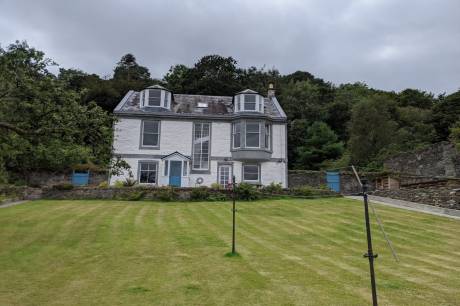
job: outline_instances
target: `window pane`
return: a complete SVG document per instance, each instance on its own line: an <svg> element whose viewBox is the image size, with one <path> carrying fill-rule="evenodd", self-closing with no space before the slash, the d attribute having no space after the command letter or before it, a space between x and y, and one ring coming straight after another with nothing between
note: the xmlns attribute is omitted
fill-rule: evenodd
<svg viewBox="0 0 460 306"><path fill-rule="evenodd" d="M259 166L257 165L244 165L243 168L243 180L254 181L258 181L259 179Z"/></svg>
<svg viewBox="0 0 460 306"><path fill-rule="evenodd" d="M148 174L148 183L155 183L156 181L156 171L149 171Z"/></svg>
<svg viewBox="0 0 460 306"><path fill-rule="evenodd" d="M161 90L149 90L149 101L148 105L151 106L160 106L161 104Z"/></svg>
<svg viewBox="0 0 460 306"><path fill-rule="evenodd" d="M249 132L257 132L258 134L259 130L259 123L247 123L246 126L246 131Z"/></svg>
<svg viewBox="0 0 460 306"><path fill-rule="evenodd" d="M249 102L245 102L245 110L256 110L256 103Z"/></svg>
<svg viewBox="0 0 460 306"><path fill-rule="evenodd" d="M245 102L251 102L255 103L256 101L256 95L245 95Z"/></svg>
<svg viewBox="0 0 460 306"><path fill-rule="evenodd" d="M159 123L156 121L144 121L144 130L143 128L144 133L158 133L159 131Z"/></svg>
<svg viewBox="0 0 460 306"><path fill-rule="evenodd" d="M157 146L158 144L158 134L145 134L144 132L143 141L143 145L146 146Z"/></svg>
<svg viewBox="0 0 460 306"><path fill-rule="evenodd" d="M209 134L210 136L210 123L195 123L194 126L193 152L193 158L192 163L193 161L192 169L203 169L207 170L209 167L209 155L210 147L209 149L210 144L209 143L210 139Z"/></svg>
<svg viewBox="0 0 460 306"><path fill-rule="evenodd" d="M148 177L148 171L141 171L140 174L140 183L147 183Z"/></svg>
<svg viewBox="0 0 460 306"><path fill-rule="evenodd" d="M259 134L257 133L247 133L246 136L246 146L249 147L259 147Z"/></svg>

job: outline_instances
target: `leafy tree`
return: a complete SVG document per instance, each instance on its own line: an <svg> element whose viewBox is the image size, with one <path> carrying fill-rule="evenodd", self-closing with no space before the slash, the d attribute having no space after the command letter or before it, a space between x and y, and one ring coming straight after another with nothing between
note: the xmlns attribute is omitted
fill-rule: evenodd
<svg viewBox="0 0 460 306"><path fill-rule="evenodd" d="M436 131L436 140L439 141L447 140L450 133L450 129L456 121L458 121L460 117L460 90L448 96L440 96L433 108L433 116L432 121Z"/></svg>
<svg viewBox="0 0 460 306"><path fill-rule="evenodd" d="M296 166L298 168L315 169L319 169L325 161L336 159L340 157L344 149L343 143L339 141L337 136L327 124L323 122L315 122L306 130L306 139L303 145L297 147L296 152L298 155Z"/></svg>
<svg viewBox="0 0 460 306"><path fill-rule="evenodd" d="M47 69L54 63L45 57L43 52L31 48L24 42L17 42L6 49L0 49L0 159L3 163L3 168L10 171L15 171L24 173L28 170L42 169L53 170L63 170L77 163L92 162L103 164L107 163L110 158L112 132L111 127L112 118L94 103L82 104L80 94L68 88L68 84L52 75Z"/></svg>
<svg viewBox="0 0 460 306"><path fill-rule="evenodd" d="M352 117L350 125L350 137L348 145L351 156L351 162L358 165L365 166L370 162L376 158L380 151L391 143L397 129L397 123L392 119L390 111L394 102L388 96L380 94L375 94L372 96L364 98L355 105L352 110Z"/></svg>
<svg viewBox="0 0 460 306"><path fill-rule="evenodd" d="M434 102L434 98L432 94L417 90L418 89L406 89L400 93L399 92L398 99L399 105L405 107L410 106L418 108L426 109L430 109Z"/></svg>
<svg viewBox="0 0 460 306"><path fill-rule="evenodd" d="M449 136L450 141L454 144L458 151L460 152L460 120L459 120L451 127L450 132L450 138Z"/></svg>
<svg viewBox="0 0 460 306"><path fill-rule="evenodd" d="M141 66L136 62L136 58L132 54L128 53L121 58L114 70L113 79L118 80L124 80L128 82L134 81L149 82L150 80L150 73L148 68Z"/></svg>
<svg viewBox="0 0 460 306"><path fill-rule="evenodd" d="M190 85L191 77L191 69L186 66L187 65L179 64L177 65L171 66L167 74L164 76L163 81L166 83L166 87L170 90L177 93L188 93Z"/></svg>

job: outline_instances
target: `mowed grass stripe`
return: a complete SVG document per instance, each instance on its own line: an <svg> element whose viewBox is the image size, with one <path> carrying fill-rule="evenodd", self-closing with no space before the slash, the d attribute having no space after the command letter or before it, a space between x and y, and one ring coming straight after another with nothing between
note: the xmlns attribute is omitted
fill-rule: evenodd
<svg viewBox="0 0 460 306"><path fill-rule="evenodd" d="M171 304L210 305L250 304L269 305L368 305L370 296L367 260L361 257L366 247L362 209L362 203L344 199L295 200L287 199L238 204L237 223L237 249L243 255L239 258L224 258L231 246L231 203L173 203L98 201L40 201L0 210L0 269L7 272L0 279L0 305L70 304L75 305L97 304L102 305L124 304L129 305ZM395 264L382 236L373 223L375 249L381 254L376 263L378 290L381 305L456 305L460 297L459 261L460 241L453 239L460 228L460 222L386 207L382 209L378 208L378 212L402 260L401 264ZM3 255L19 249L14 259ZM34 256L27 255L30 250Z"/></svg>
<svg viewBox="0 0 460 306"><path fill-rule="evenodd" d="M323 270L317 270L313 269L311 265L305 266L305 265L298 256L290 255L285 249L278 247L276 242L266 240L260 237L270 237L270 234L264 233L258 235L253 233L248 230L252 225L243 221L240 216L238 216L238 225L239 223L238 232L238 237L241 237L242 234L246 239L251 241L253 245L256 244L260 246L266 250L261 253L262 256L274 255L279 259L277 260L288 261L295 264L293 265L300 265L304 268L308 268L310 270L309 273L317 274L317 277L321 277L327 282L331 282L331 277L334 273L329 273ZM238 248L241 248L241 244L244 244L244 240L238 244ZM225 223L228 222L225 220L221 220ZM226 225L231 226L231 222ZM319 301L314 303L316 304L320 302ZM323 301L325 298L323 294ZM347 291L343 290L342 293ZM258 229L253 227L253 229ZM343 298L345 295L343 293ZM245 225L240 224L242 223ZM251 238L256 237L258 238Z"/></svg>

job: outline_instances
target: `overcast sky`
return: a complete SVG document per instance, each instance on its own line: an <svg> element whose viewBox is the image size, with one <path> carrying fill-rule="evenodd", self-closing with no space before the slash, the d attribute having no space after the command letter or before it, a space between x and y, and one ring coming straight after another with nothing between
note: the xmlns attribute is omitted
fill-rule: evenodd
<svg viewBox="0 0 460 306"><path fill-rule="evenodd" d="M115 64L124 53L133 53L141 65L147 66L154 77L161 78L172 64L192 65L203 55L216 54L235 57L240 66L275 67L283 74L304 70L324 79L338 84L348 82L363 81L375 88L398 91L410 87L439 93L460 90L460 0L334 0L330 1L284 0L225 1L213 0L116 1L94 0L89 1L41 0L0 0L0 43L3 47L16 40L27 40L30 45L42 50L64 68L79 68L87 72L103 75L110 75Z"/></svg>

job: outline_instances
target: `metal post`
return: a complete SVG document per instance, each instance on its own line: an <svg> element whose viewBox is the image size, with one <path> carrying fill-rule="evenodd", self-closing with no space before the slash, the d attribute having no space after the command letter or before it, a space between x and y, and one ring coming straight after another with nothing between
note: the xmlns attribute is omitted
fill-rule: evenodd
<svg viewBox="0 0 460 306"><path fill-rule="evenodd" d="M236 211L235 204L235 176L232 176L232 194L233 206L232 211L233 219L232 224L233 222L232 235L232 254L236 254L235 239L235 225L236 227L235 220L235 215Z"/></svg>
<svg viewBox="0 0 460 306"><path fill-rule="evenodd" d="M368 188L367 181L363 179L362 182L362 190L364 202L365 218L367 238L368 252L363 256L368 258L369 262L371 282L372 292L373 306L378 306L377 298L376 283L375 279L374 264L374 260L379 255L373 254L372 243L371 231L369 218L368 203L368 199L367 190Z"/></svg>

